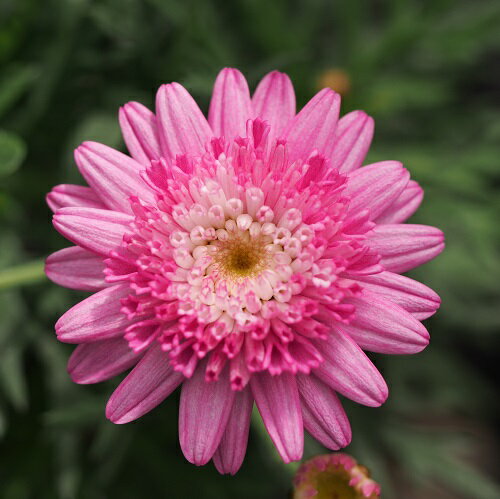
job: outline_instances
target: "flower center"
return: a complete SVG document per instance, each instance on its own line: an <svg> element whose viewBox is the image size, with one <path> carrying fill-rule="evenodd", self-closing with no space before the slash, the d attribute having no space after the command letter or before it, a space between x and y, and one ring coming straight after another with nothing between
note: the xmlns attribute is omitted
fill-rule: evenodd
<svg viewBox="0 0 500 499"><path fill-rule="evenodd" d="M210 245L213 249L213 258L215 263L215 267L225 278L233 280L240 280L249 277L255 277L269 265L269 259L270 255L265 246L266 242L262 236L251 238L248 232L244 232L230 236L224 241L216 241Z"/></svg>

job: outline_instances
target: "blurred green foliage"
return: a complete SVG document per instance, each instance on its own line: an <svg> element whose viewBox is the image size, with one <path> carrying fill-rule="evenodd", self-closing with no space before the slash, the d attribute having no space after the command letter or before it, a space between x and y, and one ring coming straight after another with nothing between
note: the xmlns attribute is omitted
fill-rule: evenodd
<svg viewBox="0 0 500 499"><path fill-rule="evenodd" d="M435 288L443 298L442 310L427 323L433 339L427 351L415 357L372 356L387 378L392 394L384 408L370 409L346 402L355 437L347 451L372 470L387 499L456 498L492 499L498 497L498 403L495 398L500 296L500 164L500 4L493 0L341 0L337 1L197 0L0 0L0 497L7 499L168 497L173 498L287 498L295 465L281 464L258 422L254 423L245 465L236 477L220 477L211 465L200 470L185 462L177 443L177 399L174 395L149 416L124 427L114 426L103 418L105 400L117 381L93 387L73 386L64 369L71 347L57 343L52 331L55 318L83 296L44 281L39 258L66 244L50 227L50 215L42 197L55 183L82 182L72 161L72 150L83 140L95 140L123 148L117 123L117 107L130 99L152 105L156 87L173 79L186 85L206 111L212 83L220 67L239 66L253 86L264 73L275 68L288 72L294 81L300 106L311 97L323 70L341 67L352 85L343 102L343 112L360 107L376 117L377 131L369 160L401 159L427 192L425 202L413 221L440 226L448 236L446 253L412 275ZM324 451L316 442L306 440L306 457Z"/></svg>

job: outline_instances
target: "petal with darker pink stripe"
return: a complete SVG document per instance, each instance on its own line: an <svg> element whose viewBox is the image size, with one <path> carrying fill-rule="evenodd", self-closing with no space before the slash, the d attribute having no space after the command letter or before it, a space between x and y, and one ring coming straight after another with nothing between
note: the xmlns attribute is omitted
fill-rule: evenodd
<svg viewBox="0 0 500 499"><path fill-rule="evenodd" d="M386 270L397 273L402 273L421 265L429 261L438 255L444 248L444 236L441 230L430 226L411 224L388 224L376 226L370 234L367 244L370 248L382 257L380 263L384 266Z"/></svg>
<svg viewBox="0 0 500 499"><path fill-rule="evenodd" d="M392 354L409 354L418 353L426 347L429 341L429 335L425 327L407 311L386 298L378 296L365 290L362 295L348 298L345 302L354 305L356 311L353 319L349 325L339 324L339 328L350 336L362 349L376 352Z"/></svg>
<svg viewBox="0 0 500 499"><path fill-rule="evenodd" d="M326 447L332 450L337 450L344 447L350 443L351 439L351 429L349 421L340 401L334 391L319 379L312 375L306 375L300 374L296 376L300 395L303 419L305 428L312 436Z"/></svg>
<svg viewBox="0 0 500 499"><path fill-rule="evenodd" d="M347 186L344 192L350 198L349 213L354 215L368 209L370 213L370 219L374 219L380 214L400 196L409 181L409 173L398 161L385 161L365 166L354 171L350 174Z"/></svg>
<svg viewBox="0 0 500 499"><path fill-rule="evenodd" d="M241 72L236 69L230 68L225 68L218 75L215 82L209 109L208 120L215 136L217 137L224 136L228 141L238 136L245 136L247 120L253 117L252 105L248 85L245 78Z"/></svg>
<svg viewBox="0 0 500 499"><path fill-rule="evenodd" d="M367 406L380 406L386 399L388 395L388 388L383 378L377 369L351 337L336 328L331 330L326 340L317 342L317 348L325 358L318 368L313 371L320 379L334 390L354 401Z"/></svg>
<svg viewBox="0 0 500 499"><path fill-rule="evenodd" d="M226 428L218 448L213 457L214 464L220 473L234 475L240 468L246 453L253 403L253 398L249 388L246 388L242 391L236 393L233 405Z"/></svg>
<svg viewBox="0 0 500 499"><path fill-rule="evenodd" d="M138 162L149 166L151 160L161 158L161 151L159 143L156 118L154 113L138 102L128 102L119 110L119 121L123 137L131 156Z"/></svg>
<svg viewBox="0 0 500 499"><path fill-rule="evenodd" d="M111 395L106 407L106 417L116 424L124 424L139 418L154 408L162 402L180 385L185 378L182 374L174 371L169 362L167 353L162 350L159 344L155 344L148 350L144 356Z"/></svg>
<svg viewBox="0 0 500 499"><path fill-rule="evenodd" d="M424 194L423 190L416 181L410 180L407 185L398 198L379 215L375 221L380 224L388 224L403 223L414 214L422 202Z"/></svg>
<svg viewBox="0 0 500 499"><path fill-rule="evenodd" d="M356 276L355 279L360 282L363 288L371 292L390 300L412 314L416 319L421 320L425 319L434 314L439 307L441 301L439 296L433 290L421 283L405 276L386 271L377 274L362 276Z"/></svg>
<svg viewBox="0 0 500 499"><path fill-rule="evenodd" d="M105 265L102 257L77 246L65 248L50 255L47 259L45 265L45 273L52 281L62 286L73 289L88 291L97 291L110 285L104 281L104 273Z"/></svg>
<svg viewBox="0 0 500 499"><path fill-rule="evenodd" d="M55 327L58 340L69 343L76 343L93 342L123 336L126 328L130 323L126 316L122 313L120 300L129 295L130 289L128 283L114 286L104 289L92 295L71 308L57 321Z"/></svg>
<svg viewBox="0 0 500 499"><path fill-rule="evenodd" d="M190 94L182 85L175 83L162 85L156 95L156 111L160 143L164 157L172 164L175 160L176 156L181 154L196 155L202 155L205 149L205 145L213 135L207 120Z"/></svg>
<svg viewBox="0 0 500 499"><path fill-rule="evenodd" d="M331 157L334 147L334 137L340 109L340 96L330 89L324 89L313 97L299 113L292 119L284 132L284 137L287 141L289 156L291 161L299 159L306 160L314 150L321 155L327 158Z"/></svg>
<svg viewBox="0 0 500 499"><path fill-rule="evenodd" d="M253 95L252 100L253 109L256 116L266 121L271 126L269 138L271 141L275 138L280 137L282 133L291 120L295 115L296 106L294 89L289 77L285 74L277 71L273 71L265 76L259 83Z"/></svg>
<svg viewBox="0 0 500 499"><path fill-rule="evenodd" d="M134 352L122 337L113 339L83 344L76 347L69 359L67 368L72 380L76 383L83 384L92 384L107 380L125 371L137 363L143 355Z"/></svg>
<svg viewBox="0 0 500 499"><path fill-rule="evenodd" d="M303 423L298 390L295 375L288 373L273 376L266 372L252 374L250 383L253 395L265 426L282 459L287 463L301 459L303 452Z"/></svg>
<svg viewBox="0 0 500 499"><path fill-rule="evenodd" d="M374 120L364 112L360 111L354 111L345 115L339 120L335 131L333 151L331 157L331 166L337 169L342 173L347 173L355 170L361 166L370 147L374 131Z"/></svg>
<svg viewBox="0 0 500 499"><path fill-rule="evenodd" d="M155 197L140 176L141 172L145 167L130 157L107 146L94 142L88 141L79 146L75 151L75 160L81 172L85 179L106 206L110 209L125 213L132 213L130 201L130 196L137 196L140 200L154 205Z"/></svg>
<svg viewBox="0 0 500 499"><path fill-rule="evenodd" d="M54 187L46 197L47 204L54 213L58 210L64 207L87 207L104 209L106 207L103 203L91 188L79 185L65 184L61 184Z"/></svg>
<svg viewBox="0 0 500 499"><path fill-rule="evenodd" d="M181 394L179 414L179 438L182 451L188 461L199 466L207 463L213 456L222 439L233 405L235 391L231 388L227 368L216 381L207 382L205 378L205 362L196 369L192 377L186 380L183 384Z"/></svg>
<svg viewBox="0 0 500 499"><path fill-rule="evenodd" d="M92 208L69 208L61 208L53 217L53 225L64 237L76 244L90 251L104 256L108 256L110 251L114 250L120 247L125 234L129 233L132 217L123 213Z"/></svg>

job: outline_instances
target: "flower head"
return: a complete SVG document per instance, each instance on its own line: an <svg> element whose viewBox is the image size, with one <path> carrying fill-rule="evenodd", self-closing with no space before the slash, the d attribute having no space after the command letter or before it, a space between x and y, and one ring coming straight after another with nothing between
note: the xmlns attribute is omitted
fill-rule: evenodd
<svg viewBox="0 0 500 499"><path fill-rule="evenodd" d="M384 403L388 387L363 350L387 353L416 353L428 344L428 333L419 321L435 313L440 298L426 286L398 274L428 261L443 249L442 232L432 227L402 224L419 206L423 193L399 162L388 161L360 167L371 142L374 120L357 110L339 119L340 97L330 89L322 90L296 115L293 87L286 75L273 71L261 81L251 99L245 78L235 69L225 69L217 76L207 121L188 92L178 83L163 85L157 93L155 114L134 101L120 108L119 121L131 157L98 143L84 142L75 152L75 160L89 187L59 185L48 196L56 229L75 244L48 257L46 275L63 286L96 292L61 316L55 327L60 341L78 344L67 369L76 383L97 383L135 366L111 396L105 414L114 423L126 423L144 415L182 384L179 423L181 447L187 459L199 466L213 459L220 472L236 473L245 455L251 411L254 401L281 456L286 462L302 458L304 428L328 448L337 449L350 443L350 425L335 392L372 407Z"/></svg>
<svg viewBox="0 0 500 499"><path fill-rule="evenodd" d="M375 499L380 497L381 488L375 481L371 479L368 471L365 467L358 464L356 460L347 454L335 453L315 457L303 463L297 472L294 479L295 489L293 499L308 499L312 497L316 499Z"/></svg>

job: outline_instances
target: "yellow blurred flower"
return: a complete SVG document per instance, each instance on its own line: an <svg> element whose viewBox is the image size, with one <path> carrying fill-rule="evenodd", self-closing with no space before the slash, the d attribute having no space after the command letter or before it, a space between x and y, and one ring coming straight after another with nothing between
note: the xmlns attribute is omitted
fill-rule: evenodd
<svg viewBox="0 0 500 499"><path fill-rule="evenodd" d="M348 94L351 88L351 81L348 73L340 68L329 68L320 73L317 79L317 85L318 89L326 88L330 88L342 96Z"/></svg>

